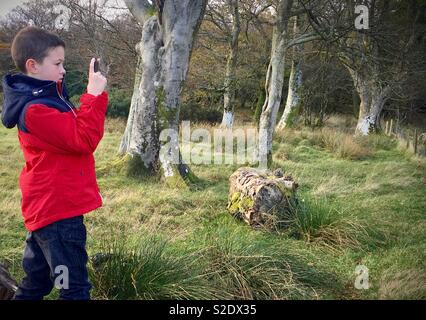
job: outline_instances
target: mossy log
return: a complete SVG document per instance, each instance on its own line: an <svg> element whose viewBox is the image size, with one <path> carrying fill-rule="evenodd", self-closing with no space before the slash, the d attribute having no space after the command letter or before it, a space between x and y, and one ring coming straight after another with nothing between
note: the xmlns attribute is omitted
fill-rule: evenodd
<svg viewBox="0 0 426 320"><path fill-rule="evenodd" d="M17 282L12 278L7 270L4 266L0 264L0 300L9 300L13 298L14 294L17 289Z"/></svg>
<svg viewBox="0 0 426 320"><path fill-rule="evenodd" d="M229 177L230 185L228 203L227 207L230 213L244 220L251 226L255 227L269 224L275 213L284 211L289 205L289 201L295 196L295 192L298 186L290 175L284 176L280 168L274 172L268 171L263 171L253 168L241 167Z"/></svg>

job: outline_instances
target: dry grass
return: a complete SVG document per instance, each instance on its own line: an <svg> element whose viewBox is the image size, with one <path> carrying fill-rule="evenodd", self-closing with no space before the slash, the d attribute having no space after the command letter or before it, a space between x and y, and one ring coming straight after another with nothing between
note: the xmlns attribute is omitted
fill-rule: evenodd
<svg viewBox="0 0 426 320"><path fill-rule="evenodd" d="M338 158L342 159L355 160L364 159L372 154L372 148L368 146L365 142L359 140L350 133L346 133L325 127L320 130L315 131L309 130L294 130L288 129L276 133L277 140L282 143L287 143L294 146L306 145L308 143L319 146L333 153Z"/></svg>
<svg viewBox="0 0 426 320"><path fill-rule="evenodd" d="M321 146L334 153L335 153L338 158L353 160L363 159L371 154L371 150L357 142L355 138L351 134L347 134L329 129L328 128L324 128L313 136L313 140L317 142Z"/></svg>
<svg viewBox="0 0 426 320"><path fill-rule="evenodd" d="M379 295L379 299L393 300L394 299L400 300L405 299L411 300L412 299L426 299L426 273L425 269L409 269L404 271L394 272L388 272L384 273L380 281Z"/></svg>

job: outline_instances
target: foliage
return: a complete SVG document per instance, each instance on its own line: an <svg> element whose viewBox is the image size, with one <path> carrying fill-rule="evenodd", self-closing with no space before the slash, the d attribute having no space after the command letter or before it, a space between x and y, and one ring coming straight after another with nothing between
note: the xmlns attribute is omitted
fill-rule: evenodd
<svg viewBox="0 0 426 320"><path fill-rule="evenodd" d="M118 117L127 118L129 113L131 102L131 95L132 93L127 90L121 89L117 89L113 88L109 90L109 97L108 102L107 115L114 118Z"/></svg>

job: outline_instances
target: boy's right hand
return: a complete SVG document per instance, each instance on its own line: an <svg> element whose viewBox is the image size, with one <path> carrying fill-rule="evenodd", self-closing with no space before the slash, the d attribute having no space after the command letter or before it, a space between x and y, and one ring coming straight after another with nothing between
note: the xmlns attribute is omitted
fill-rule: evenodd
<svg viewBox="0 0 426 320"><path fill-rule="evenodd" d="M89 76L87 89L87 93L97 96L103 92L104 91L107 84L107 79L99 72L94 72L94 70L95 58L92 58L90 63L89 72Z"/></svg>

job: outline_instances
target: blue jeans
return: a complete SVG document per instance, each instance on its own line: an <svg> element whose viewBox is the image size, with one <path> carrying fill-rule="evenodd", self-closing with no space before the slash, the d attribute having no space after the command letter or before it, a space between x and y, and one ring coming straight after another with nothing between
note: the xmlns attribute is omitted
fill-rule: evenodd
<svg viewBox="0 0 426 320"><path fill-rule="evenodd" d="M23 268L26 274L13 299L20 300L40 300L51 292L54 286L60 290L60 294L59 299L68 300L86 300L90 299L90 290L92 286L89 281L87 267L88 256L86 250L86 229L83 222L83 215L55 222L38 230L32 232L28 232L23 258Z"/></svg>

